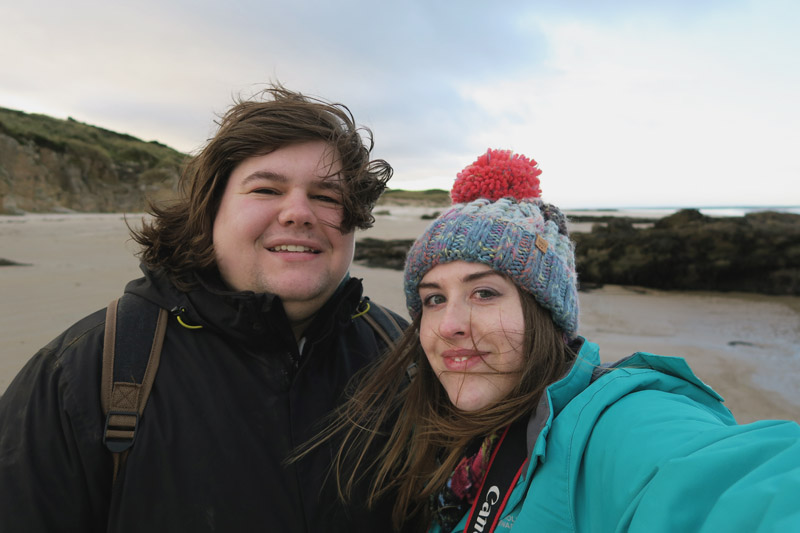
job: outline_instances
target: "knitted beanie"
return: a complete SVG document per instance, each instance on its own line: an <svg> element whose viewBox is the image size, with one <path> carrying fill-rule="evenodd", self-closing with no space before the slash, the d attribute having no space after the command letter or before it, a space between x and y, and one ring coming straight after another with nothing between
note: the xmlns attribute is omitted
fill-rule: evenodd
<svg viewBox="0 0 800 533"><path fill-rule="evenodd" d="M558 208L541 201L538 176L541 172L535 160L507 151L491 149L458 174L451 192L453 206L433 222L408 251L405 268L404 287L409 314L415 318L421 313L421 302L418 292L418 286L425 274L438 264L459 261L482 263L507 276L519 287L533 295L538 304L550 312L556 325L571 339L576 335L578 323L578 296L573 243L569 239L565 217Z"/></svg>

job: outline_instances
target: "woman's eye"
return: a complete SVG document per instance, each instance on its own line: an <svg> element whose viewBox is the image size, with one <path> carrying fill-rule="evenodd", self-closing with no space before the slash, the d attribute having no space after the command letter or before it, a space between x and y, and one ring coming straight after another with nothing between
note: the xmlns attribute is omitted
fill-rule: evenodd
<svg viewBox="0 0 800 533"><path fill-rule="evenodd" d="M445 300L443 296L439 294L432 294L423 298L423 304L426 306L433 306L438 305L444 302Z"/></svg>
<svg viewBox="0 0 800 533"><path fill-rule="evenodd" d="M476 297L480 299L489 299L499 295L497 292L491 289L479 289L475 291Z"/></svg>

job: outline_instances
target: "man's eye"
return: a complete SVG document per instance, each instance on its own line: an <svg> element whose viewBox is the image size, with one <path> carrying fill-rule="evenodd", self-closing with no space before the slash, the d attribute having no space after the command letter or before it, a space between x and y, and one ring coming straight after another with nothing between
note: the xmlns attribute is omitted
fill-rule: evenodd
<svg viewBox="0 0 800 533"><path fill-rule="evenodd" d="M274 189L266 188L257 188L259 189L254 189L252 192L256 194L269 195L276 195L280 193Z"/></svg>
<svg viewBox="0 0 800 533"><path fill-rule="evenodd" d="M332 196L324 195L317 195L313 197L316 200L318 200L326 203L337 204L337 205L341 203L338 198Z"/></svg>

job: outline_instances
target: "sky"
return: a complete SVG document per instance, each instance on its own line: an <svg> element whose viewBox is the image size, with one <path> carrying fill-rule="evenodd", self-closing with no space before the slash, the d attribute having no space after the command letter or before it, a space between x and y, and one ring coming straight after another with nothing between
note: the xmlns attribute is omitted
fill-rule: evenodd
<svg viewBox="0 0 800 533"><path fill-rule="evenodd" d="M274 80L303 93L347 104L358 122L374 131L374 156L388 160L396 171L390 187L407 189L450 188L457 173L489 148L509 149L537 160L544 199L563 208L669 207L800 205L800 3L795 0L562 0L459 1L296 0L141 0L134 2L29 0L2 3L0 18L0 107L78 120L194 153L214 134L215 120L238 96L248 97Z"/></svg>

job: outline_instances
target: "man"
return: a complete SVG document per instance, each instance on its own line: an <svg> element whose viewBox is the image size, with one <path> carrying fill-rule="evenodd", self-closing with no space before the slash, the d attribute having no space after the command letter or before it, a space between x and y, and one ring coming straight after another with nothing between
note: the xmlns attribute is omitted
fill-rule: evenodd
<svg viewBox="0 0 800 533"><path fill-rule="evenodd" d="M266 98L237 102L222 119L217 133L189 163L182 177L182 198L172 205L153 208L153 220L131 235L142 246L143 278L130 282L125 290L171 311L157 376L129 455L112 484L115 467L103 443L104 419L100 405L100 382L105 310L82 319L34 356L0 399L0 523L3 531L383 531L389 528L389 508L342 507L332 484L326 482L332 448L323 446L297 462L286 462L288 454L322 429L326 415L339 403L347 380L387 347L358 313L363 310L360 280L347 276L354 249L354 230L372 225L371 210L393 171L384 160L370 161L371 142L366 146L346 107L312 99L276 86L265 91Z"/></svg>

